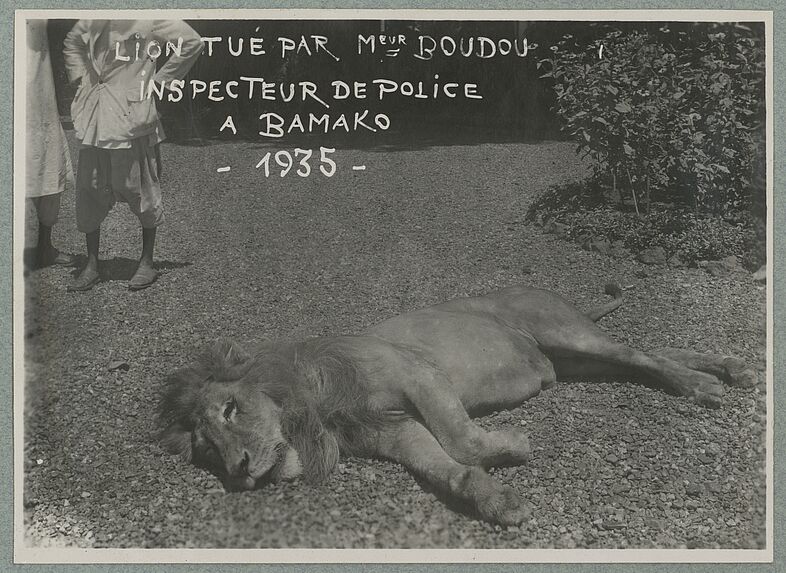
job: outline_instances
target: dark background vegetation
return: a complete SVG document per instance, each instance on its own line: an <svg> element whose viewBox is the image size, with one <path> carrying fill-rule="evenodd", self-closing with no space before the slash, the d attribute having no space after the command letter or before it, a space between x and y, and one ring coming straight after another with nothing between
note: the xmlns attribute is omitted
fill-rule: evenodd
<svg viewBox="0 0 786 573"><path fill-rule="evenodd" d="M555 190L530 211L530 218L562 217L571 237L583 237L600 245L609 240L633 251L656 248L676 264L699 263L703 260L730 257L740 258L753 270L764 262L765 171L765 58L761 27L729 23L708 25L654 24L634 30L606 29L592 46L568 33L551 49L552 53L538 63L557 94L554 109L565 130L578 144L578 152L592 160L594 175L584 187ZM600 58L597 49L602 44L608 57ZM629 206L636 218L619 213Z"/></svg>

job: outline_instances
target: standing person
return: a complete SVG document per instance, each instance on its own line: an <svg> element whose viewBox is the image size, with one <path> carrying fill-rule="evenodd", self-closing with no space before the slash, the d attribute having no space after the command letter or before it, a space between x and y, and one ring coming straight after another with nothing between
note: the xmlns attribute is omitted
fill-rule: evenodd
<svg viewBox="0 0 786 573"><path fill-rule="evenodd" d="M99 281L98 259L101 223L117 201L125 202L140 221L142 228L142 252L138 267L128 285L132 291L149 287L158 278L153 266L153 254L157 227L164 221L161 191L159 184L160 160L158 145L165 137L153 98L148 96L148 82L166 83L183 78L199 56L204 46L200 36L184 22L175 20L80 20L67 35L64 44L64 56L69 82L81 82L72 105L72 116L77 139L81 140L76 185L76 216L78 229L86 235L87 263L70 287L71 292L89 290ZM163 66L156 72L156 58L171 49L171 54Z"/></svg>
<svg viewBox="0 0 786 573"><path fill-rule="evenodd" d="M35 259L35 266L43 267L55 264L62 265L73 264L73 258L58 251L51 242L52 229L58 219L62 194L67 184L73 189L74 179L69 149L60 121L56 98L53 74L49 50L46 20L27 20L26 103L26 197L30 198L35 207L38 220L38 238Z"/></svg>

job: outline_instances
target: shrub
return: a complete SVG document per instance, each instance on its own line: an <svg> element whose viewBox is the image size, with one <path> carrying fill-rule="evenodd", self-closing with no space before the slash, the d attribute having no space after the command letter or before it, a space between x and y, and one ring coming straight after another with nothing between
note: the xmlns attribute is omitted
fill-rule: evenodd
<svg viewBox="0 0 786 573"><path fill-rule="evenodd" d="M693 210L683 207L662 208L639 216L619 211L599 193L597 183L590 182L584 183L573 183L563 186L550 188L533 203L527 214L527 220L542 222L555 220L567 226L566 235L568 239L578 243L584 243L590 239L605 239L611 243L617 242L634 254L651 247L662 247L668 256L677 255L685 264L694 264L702 260L715 260L731 255L739 256L748 268L754 269L763 262L763 237L758 234L752 218L744 214L726 220L717 216L696 214Z"/></svg>
<svg viewBox="0 0 786 573"><path fill-rule="evenodd" d="M564 129L579 142L577 151L592 158L596 173L616 189L627 187L636 204L667 200L689 205L696 211L723 212L729 209L747 209L759 188L751 184L762 164L755 160L763 154L765 60L763 42L755 30L733 23L671 31L666 25L657 31L642 30L623 33L617 30L605 33L595 46L580 47L569 34L551 48L552 56L539 62L543 77L551 79L556 95L555 111L563 123Z"/></svg>

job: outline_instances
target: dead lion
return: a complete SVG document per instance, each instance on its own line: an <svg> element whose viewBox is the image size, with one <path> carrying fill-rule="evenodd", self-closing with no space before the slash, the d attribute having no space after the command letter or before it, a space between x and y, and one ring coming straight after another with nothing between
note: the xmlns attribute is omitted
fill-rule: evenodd
<svg viewBox="0 0 786 573"><path fill-rule="evenodd" d="M218 342L201 355L198 361L169 377L160 407L162 446L190 461L215 468L230 487L251 489L264 483L301 476L318 481L333 471L340 454L394 459L436 487L472 504L481 518L494 523L517 524L526 519L528 511L514 490L494 480L483 467L524 464L531 450L526 436L515 430L485 431L470 420L470 414L515 407L563 377L630 376L655 383L708 407L720 406L723 382L744 387L756 384L756 373L737 358L676 350L645 353L615 342L593 323L623 302L618 288L606 288L615 299L598 309L583 315L563 298L545 290L515 286L481 297L461 298L392 318L368 329L362 335L312 339L296 342L267 342L250 352L229 341Z"/></svg>

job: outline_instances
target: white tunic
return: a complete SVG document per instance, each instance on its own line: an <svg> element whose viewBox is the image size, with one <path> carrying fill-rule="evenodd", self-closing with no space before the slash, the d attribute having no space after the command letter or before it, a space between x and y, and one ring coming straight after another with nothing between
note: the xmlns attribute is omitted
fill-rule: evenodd
<svg viewBox="0 0 786 573"><path fill-rule="evenodd" d="M67 73L71 82L82 79L71 108L76 136L83 144L107 149L130 148L132 140L151 135L153 145L163 138L163 133L153 98L148 98L145 88L151 81L168 85L172 80L183 78L201 54L203 43L199 35L184 22L177 20L79 20L65 38L63 51ZM165 54L169 44L178 47L157 72L156 59L148 54Z"/></svg>
<svg viewBox="0 0 786 573"><path fill-rule="evenodd" d="M66 185L74 185L74 176L68 147L60 121L55 92L53 73L49 52L46 20L27 20L26 119L26 197L39 197L63 192Z"/></svg>

